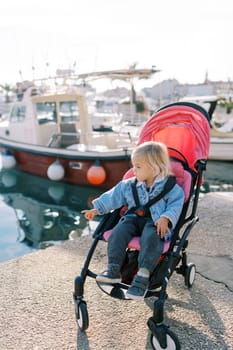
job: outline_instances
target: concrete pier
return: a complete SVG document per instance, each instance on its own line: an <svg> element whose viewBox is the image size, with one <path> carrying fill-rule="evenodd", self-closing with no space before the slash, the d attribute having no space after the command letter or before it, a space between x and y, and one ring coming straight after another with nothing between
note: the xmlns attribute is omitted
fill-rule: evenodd
<svg viewBox="0 0 233 350"><path fill-rule="evenodd" d="M153 313L153 298L149 298L144 301L123 301L114 299L101 292L93 279L87 279L85 286L85 299L87 303L89 315L89 328L83 333L78 330L75 319L73 302L72 298L74 277L79 274L92 240L92 236L84 236L58 246L52 247L0 264L0 350L134 350L151 349L150 340L150 332L146 324L148 319ZM233 193L210 193L200 198L198 209L199 221L190 234L189 245L187 250L189 261L195 262L197 269L196 279L193 286L190 290L185 286L183 277L174 273L169 282L168 291L168 298L165 304L165 322L178 337L180 341L182 350L220 350L233 349ZM100 272L104 269L106 262L106 246L105 242L100 242L91 266L95 272Z"/></svg>

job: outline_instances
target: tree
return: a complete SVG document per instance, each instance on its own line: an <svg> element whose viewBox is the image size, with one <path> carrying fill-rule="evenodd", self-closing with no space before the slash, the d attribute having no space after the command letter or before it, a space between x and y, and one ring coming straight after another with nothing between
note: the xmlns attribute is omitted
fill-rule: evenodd
<svg viewBox="0 0 233 350"><path fill-rule="evenodd" d="M14 88L9 84L0 84L0 88L5 92L5 102L8 103L10 102L10 92L13 92L14 90Z"/></svg>

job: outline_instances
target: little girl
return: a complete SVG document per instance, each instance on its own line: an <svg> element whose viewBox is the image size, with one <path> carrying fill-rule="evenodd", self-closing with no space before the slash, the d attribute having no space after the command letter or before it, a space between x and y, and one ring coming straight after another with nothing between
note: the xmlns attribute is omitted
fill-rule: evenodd
<svg viewBox="0 0 233 350"><path fill-rule="evenodd" d="M93 220L96 215L102 215L124 206L128 206L128 212L120 219L118 223L113 229L108 241L108 266L106 271L96 277L97 282L110 283L117 283L121 282L121 276L120 272L125 256L127 246L133 236L140 236L140 250L138 258L138 271L133 280L127 292L127 297L131 299L143 299L147 291L150 275L156 267L159 258L163 250L164 241L171 239L172 232L178 220L183 207L184 197L184 193L181 187L177 184L161 199L156 203L150 206L148 216L139 216L132 210L136 205L132 189L132 183L136 181L136 188L140 205L144 205L151 199L157 196L162 191L170 173L170 162L167 147L163 144L159 142L145 142L135 148L131 155L131 159L135 176L129 179L123 180L109 190L93 201L93 209L82 211L86 219Z"/></svg>

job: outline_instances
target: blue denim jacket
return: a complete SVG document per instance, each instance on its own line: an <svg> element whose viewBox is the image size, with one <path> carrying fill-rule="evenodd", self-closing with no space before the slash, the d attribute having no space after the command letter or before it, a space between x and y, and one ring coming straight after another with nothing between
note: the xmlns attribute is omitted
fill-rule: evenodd
<svg viewBox="0 0 233 350"><path fill-rule="evenodd" d="M135 177L129 179L123 180L116 185L116 186L104 193L99 197L93 201L93 205L100 215L105 214L113 210L121 207L127 205L129 209L135 207L136 205L132 191L132 181L135 181ZM154 204L150 207L150 211L153 222L162 216L167 217L170 221L173 229L174 228L178 220L182 210L184 201L184 194L183 190L180 186L176 184L171 191L166 194L161 200ZM167 177L163 177L158 176L153 184L148 191L145 182L137 182L137 188L140 205L145 205L150 199L155 197L162 191L167 180Z"/></svg>

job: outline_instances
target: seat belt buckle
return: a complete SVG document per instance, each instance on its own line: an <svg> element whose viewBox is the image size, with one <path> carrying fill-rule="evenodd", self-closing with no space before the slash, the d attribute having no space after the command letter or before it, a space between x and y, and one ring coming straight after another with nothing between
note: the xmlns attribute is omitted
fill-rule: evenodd
<svg viewBox="0 0 233 350"><path fill-rule="evenodd" d="M139 217L143 217L148 216L148 210L147 209L143 207L139 207L139 208L135 210L135 212Z"/></svg>

